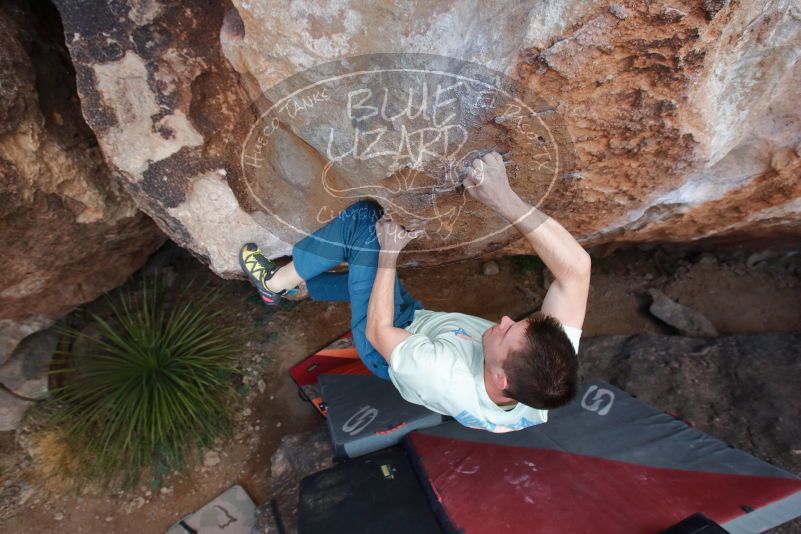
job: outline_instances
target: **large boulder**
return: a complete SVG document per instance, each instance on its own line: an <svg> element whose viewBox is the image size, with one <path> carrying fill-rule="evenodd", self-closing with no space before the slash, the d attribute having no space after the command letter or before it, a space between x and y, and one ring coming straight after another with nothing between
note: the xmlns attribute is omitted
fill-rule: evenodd
<svg viewBox="0 0 801 534"><path fill-rule="evenodd" d="M86 7L85 3L56 0L77 74L83 112L111 166L127 180L137 202L176 242L192 250L222 276L238 276L236 253L241 242L255 239L273 256L290 253L292 244L358 197L373 197L402 221L427 219L426 236L411 245L406 264L435 264L467 257L528 250L515 233L464 194L452 166L490 147L506 152L511 183L522 196L556 217L585 244L798 235L801 231L801 107L801 18L794 0L677 2L533 1L512 4L492 2L347 2L327 5L299 0L281 8L261 2L122 0ZM412 87L447 87L459 75L469 82L451 94L452 123L416 113L396 114L381 107L381 89L395 112L408 102L431 104L432 92L407 94ZM502 99L470 100L489 79L499 80L487 94L510 89ZM445 143L446 150L420 149L428 134ZM512 94L530 108L519 115L508 113ZM355 147L383 148L366 159Z"/></svg>
<svg viewBox="0 0 801 534"><path fill-rule="evenodd" d="M21 339L53 323L59 316L123 283L165 239L153 222L140 211L106 164L92 132L83 121L74 85L74 74L64 44L57 11L43 2L27 11L7 6L0 9L0 180L0 238L2 281L0 285L0 366L8 358Z"/></svg>

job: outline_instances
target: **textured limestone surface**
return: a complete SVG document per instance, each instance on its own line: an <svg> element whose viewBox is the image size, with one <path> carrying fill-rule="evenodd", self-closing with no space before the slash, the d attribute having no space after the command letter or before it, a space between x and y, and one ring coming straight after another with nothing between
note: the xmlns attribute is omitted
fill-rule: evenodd
<svg viewBox="0 0 801 534"><path fill-rule="evenodd" d="M100 4L88 11L83 3L56 0L76 72L83 113L111 167L127 181L137 204L175 241L193 251L222 276L238 276L236 253L241 242L255 239L272 257L290 253L292 244L357 198L373 197L402 222L424 218L427 232L404 256L406 264L435 264L473 256L527 251L526 245L496 217L470 199L454 178L453 165L491 147L505 152L511 183L522 196L559 220L585 244L801 236L801 22L798 0L692 1L609 1L538 0L510 3L484 1L424 2L256 2L125 0ZM533 107L516 116L503 101L474 99L478 80L493 70ZM427 61L416 53L453 58L445 76L429 72L443 63L431 58L426 75L396 78L397 69L419 69ZM446 87L456 73L471 81L466 84L436 104L436 89ZM393 67L361 93L354 72L365 82L378 65ZM559 166L543 166L541 156L552 162L558 152ZM436 120L436 105L453 121ZM376 59L375 53L401 54Z"/></svg>
<svg viewBox="0 0 801 534"><path fill-rule="evenodd" d="M0 9L0 186L0 272L0 366L8 358L21 339L43 328L78 305L93 300L103 293L122 284L165 239L150 219L139 210L106 164L92 132L83 120L75 88L70 60L61 40L62 31L55 8L37 4L28 11L8 5Z"/></svg>

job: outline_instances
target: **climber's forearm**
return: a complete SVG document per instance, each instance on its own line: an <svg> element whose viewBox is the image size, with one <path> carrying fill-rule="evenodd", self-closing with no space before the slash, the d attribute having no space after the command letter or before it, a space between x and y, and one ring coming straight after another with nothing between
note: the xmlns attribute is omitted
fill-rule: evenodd
<svg viewBox="0 0 801 534"><path fill-rule="evenodd" d="M368 304L367 323L367 332L368 338L381 327L392 326L394 307L394 280L396 273L397 254L379 252L379 263Z"/></svg>
<svg viewBox="0 0 801 534"><path fill-rule="evenodd" d="M368 304L367 322L365 335L370 343L383 357L389 364L391 351L402 341L411 334L406 330L394 327L394 297L397 257L399 253L380 251L377 270Z"/></svg>
<svg viewBox="0 0 801 534"><path fill-rule="evenodd" d="M590 257L569 232L556 221L535 208L530 206L516 195L512 198L508 199L498 211L502 216L519 230L531 245L537 255L553 274L555 279L562 281L582 280L589 277L590 263Z"/></svg>

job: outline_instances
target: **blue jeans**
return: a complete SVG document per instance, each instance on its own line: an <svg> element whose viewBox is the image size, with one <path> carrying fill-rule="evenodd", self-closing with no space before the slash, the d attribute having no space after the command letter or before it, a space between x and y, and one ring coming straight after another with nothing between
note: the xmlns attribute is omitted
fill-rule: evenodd
<svg viewBox="0 0 801 534"><path fill-rule="evenodd" d="M297 273L305 280L312 299L326 301L351 301L351 328L355 346L360 357L368 369L380 378L389 379L387 362L367 340L365 335L368 304L377 269L378 255L380 248L375 229L375 223L382 216L383 210L379 205L369 201L359 201L342 211L339 215L317 231L298 242L293 248L293 259ZM410 296L396 275L394 286L394 327L403 328L411 324L415 309L422 309L422 304ZM326 272L346 260L349 267L348 272L334 273Z"/></svg>

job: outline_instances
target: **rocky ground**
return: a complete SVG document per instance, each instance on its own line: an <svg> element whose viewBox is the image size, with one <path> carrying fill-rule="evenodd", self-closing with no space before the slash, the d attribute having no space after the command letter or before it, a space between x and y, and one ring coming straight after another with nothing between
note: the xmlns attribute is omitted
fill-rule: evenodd
<svg viewBox="0 0 801 534"><path fill-rule="evenodd" d="M799 376L798 336L749 336L750 334L801 334L801 257L785 250L768 251L736 249L707 252L649 247L596 254L585 336L581 351L583 374L604 378L658 406L678 413L704 430L801 475L801 426L791 408L798 405L798 389L792 386ZM177 288L196 275L222 290L222 303L241 324L255 326L240 359L243 403L238 409L236 434L213 450L205 451L188 472L169 476L161 488L144 485L131 492L107 492L89 487L77 493L46 477L47 448L31 440L24 430L34 422L26 421L17 435L10 431L0 436L0 530L25 533L65 530L72 532L160 532L188 512L195 510L234 483L242 484L257 504L271 497L271 459L283 437L318 429L323 422L311 407L298 398L287 368L349 329L347 304L306 301L269 310L261 306L247 282L221 280L181 250L167 246L152 259L147 269L160 271ZM536 259L516 256L488 264L473 260L432 268L406 269L400 272L410 291L430 309L462 311L496 320L505 314L515 318L537 308L549 280ZM673 335L679 332L649 313L653 289L708 318L720 338L694 339ZM101 299L88 306L99 310L105 305Z"/></svg>

